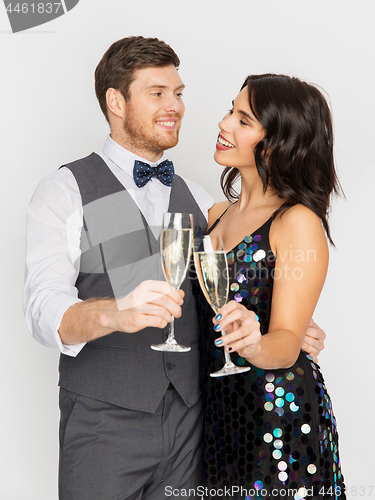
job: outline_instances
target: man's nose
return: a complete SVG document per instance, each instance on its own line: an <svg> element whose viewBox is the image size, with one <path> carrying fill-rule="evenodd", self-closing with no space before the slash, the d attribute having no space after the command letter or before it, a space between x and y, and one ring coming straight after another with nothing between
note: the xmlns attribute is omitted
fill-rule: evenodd
<svg viewBox="0 0 375 500"><path fill-rule="evenodd" d="M183 115L184 109L184 105L182 99L173 94L168 96L165 105L165 110L169 112L179 113L179 114Z"/></svg>

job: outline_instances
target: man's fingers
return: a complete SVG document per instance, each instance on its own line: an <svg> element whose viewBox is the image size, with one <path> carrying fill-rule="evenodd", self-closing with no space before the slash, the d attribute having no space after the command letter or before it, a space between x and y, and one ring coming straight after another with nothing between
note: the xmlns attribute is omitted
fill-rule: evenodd
<svg viewBox="0 0 375 500"><path fill-rule="evenodd" d="M319 343L316 339L312 337L306 336L303 343L313 348L318 348Z"/></svg>
<svg viewBox="0 0 375 500"><path fill-rule="evenodd" d="M320 352L318 348L312 346L304 341L301 347L301 349L309 354L313 359L316 364L318 361L318 356Z"/></svg>
<svg viewBox="0 0 375 500"><path fill-rule="evenodd" d="M317 363L317 357L324 348L324 341L326 337L326 333L318 326L312 318L310 324L307 330L304 342L305 347L301 347L308 352L311 350L310 354L314 357Z"/></svg>
<svg viewBox="0 0 375 500"><path fill-rule="evenodd" d="M134 313L132 324L135 332L143 329L149 327L161 328L165 328L169 322L163 317L158 315L144 314Z"/></svg>
<svg viewBox="0 0 375 500"><path fill-rule="evenodd" d="M181 290L176 290L166 282L150 280L143 282L129 294L123 298L117 300L117 304L120 311L137 308L138 307L143 307L147 304L153 303L165 308L171 314L176 317L181 316L181 305L183 302L184 292Z"/></svg>
<svg viewBox="0 0 375 500"><path fill-rule="evenodd" d="M173 316L177 318L181 316L182 312L181 306L174 300L168 295L162 295L164 296L159 296L153 300L150 301L151 304L154 304L165 309Z"/></svg>
<svg viewBox="0 0 375 500"><path fill-rule="evenodd" d="M147 302L154 303L166 308L173 316L178 317L181 315L181 306L183 302L184 292L181 290L176 290L170 285L166 282L158 281L153 281L149 280L151 281L144 282L144 287L148 298ZM140 293L144 293L143 288Z"/></svg>
<svg viewBox="0 0 375 500"><path fill-rule="evenodd" d="M326 336L326 335L325 331L321 328L319 326L313 319L311 319L307 333L307 335L311 336L315 338L325 340Z"/></svg>
<svg viewBox="0 0 375 500"><path fill-rule="evenodd" d="M304 340L305 343L318 350L318 351L322 351L324 349L324 345L325 333L323 337L323 335L315 335L316 331L314 327L314 329L309 328L309 329L306 336Z"/></svg>
<svg viewBox="0 0 375 500"><path fill-rule="evenodd" d="M152 293L155 293L155 296L170 295L173 300L179 301L183 298L185 294L184 294L183 290L177 290L171 285L164 281L149 280L144 282L139 286Z"/></svg>
<svg viewBox="0 0 375 500"><path fill-rule="evenodd" d="M164 328L170 321L171 316L166 309L157 305L149 303L132 309L127 309L119 312L119 321L120 331L123 330L132 333L147 327L151 327ZM124 328L121 328L122 324Z"/></svg>

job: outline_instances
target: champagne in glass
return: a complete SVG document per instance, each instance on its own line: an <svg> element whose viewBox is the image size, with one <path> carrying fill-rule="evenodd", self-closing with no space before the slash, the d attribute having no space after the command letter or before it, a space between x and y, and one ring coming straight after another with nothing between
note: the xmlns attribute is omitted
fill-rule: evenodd
<svg viewBox="0 0 375 500"><path fill-rule="evenodd" d="M192 233L193 223L191 214L173 213L166 213L163 218L163 227L161 232L160 241L161 259L162 267L166 281L177 290L179 289L186 276L187 271L191 257L192 249ZM174 337L174 318L172 315L170 323L170 331L167 339L163 344L151 345L152 349L161 351L184 352L190 351L192 347L186 347L178 344Z"/></svg>
<svg viewBox="0 0 375 500"><path fill-rule="evenodd" d="M206 299L214 311L216 315L221 307L227 303L229 287L229 277L227 259L222 240L220 235L215 236L205 235L199 247L194 253L194 261L199 283L203 293ZM224 367L220 370L209 375L212 377L216 377L246 372L250 370L250 367L237 367L231 360L229 353L224 350L225 360ZM225 336L225 331L223 328L220 333ZM196 250L199 244L195 245Z"/></svg>

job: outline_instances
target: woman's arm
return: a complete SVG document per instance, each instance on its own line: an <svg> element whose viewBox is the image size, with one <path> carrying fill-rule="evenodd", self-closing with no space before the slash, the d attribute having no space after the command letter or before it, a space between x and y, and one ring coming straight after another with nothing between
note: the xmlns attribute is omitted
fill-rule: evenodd
<svg viewBox="0 0 375 500"><path fill-rule="evenodd" d="M229 334L221 339L228 350L236 351L254 365L264 369L285 368L292 366L298 357L305 335L325 280L328 264L328 246L320 220L313 212L301 205L297 205L276 219L271 226L270 239L271 247L276 256L276 260L270 322L268 334L260 336L259 326L254 313L234 301L229 302L220 312L222 316L219 322L222 328L227 328Z"/></svg>

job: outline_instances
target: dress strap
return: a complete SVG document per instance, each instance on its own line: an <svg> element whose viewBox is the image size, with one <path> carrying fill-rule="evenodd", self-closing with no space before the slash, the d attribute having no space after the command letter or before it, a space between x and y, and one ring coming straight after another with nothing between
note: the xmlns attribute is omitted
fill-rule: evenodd
<svg viewBox="0 0 375 500"><path fill-rule="evenodd" d="M237 201L228 206L227 208L219 217L206 232L206 233L208 236L217 225L223 216L227 211L230 207L237 203L238 199Z"/></svg>

